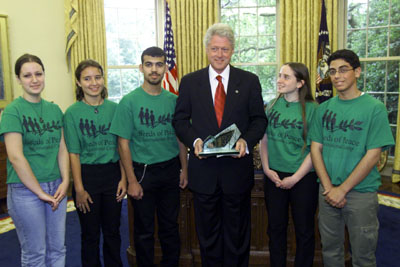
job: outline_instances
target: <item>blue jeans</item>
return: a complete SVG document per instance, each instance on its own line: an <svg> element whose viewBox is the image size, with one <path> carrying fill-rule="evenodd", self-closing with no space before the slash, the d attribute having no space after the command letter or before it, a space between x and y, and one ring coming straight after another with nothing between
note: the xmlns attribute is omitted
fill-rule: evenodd
<svg viewBox="0 0 400 267"><path fill-rule="evenodd" d="M50 205L40 200L35 194L22 184L8 184L7 203L10 215L14 222L21 247L21 266L48 267L64 267L66 254L65 241L66 213L67 200L65 197L61 202L57 210L53 211ZM54 181L42 183L39 184L45 192L53 196L62 180L61 178Z"/></svg>

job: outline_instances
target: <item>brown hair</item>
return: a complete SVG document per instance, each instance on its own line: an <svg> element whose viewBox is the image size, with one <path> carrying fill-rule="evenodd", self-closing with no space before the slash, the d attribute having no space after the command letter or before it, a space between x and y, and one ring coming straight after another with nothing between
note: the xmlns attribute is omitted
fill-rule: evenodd
<svg viewBox="0 0 400 267"><path fill-rule="evenodd" d="M43 71L45 71L44 65L43 64L40 58L34 55L25 53L27 54L24 54L18 58L15 64L15 70L14 68L15 74L19 79L21 69L23 64L30 62L34 62L40 65L41 66Z"/></svg>
<svg viewBox="0 0 400 267"><path fill-rule="evenodd" d="M301 108L301 112L303 123L303 132L302 136L304 144L303 146L303 150L305 149L307 141L306 140L308 129L307 130L306 111L306 102L315 102L311 92L311 88L309 72L307 67L303 63L293 62L284 63L283 66L289 66L294 73L297 81L299 82L303 80L304 84L299 88L299 100ZM268 109L269 111L278 99L283 96L280 93Z"/></svg>
<svg viewBox="0 0 400 267"><path fill-rule="evenodd" d="M81 75L81 74L86 68L90 67L94 67L99 69L101 73L101 74L104 78L104 72L102 66L96 61L89 59L80 62L75 71L75 77L77 81L80 81ZM84 97L84 93L82 87L77 84L79 83L76 83L76 97L77 101L81 101ZM104 85L101 94L101 98L104 99L108 97L108 93L107 89Z"/></svg>

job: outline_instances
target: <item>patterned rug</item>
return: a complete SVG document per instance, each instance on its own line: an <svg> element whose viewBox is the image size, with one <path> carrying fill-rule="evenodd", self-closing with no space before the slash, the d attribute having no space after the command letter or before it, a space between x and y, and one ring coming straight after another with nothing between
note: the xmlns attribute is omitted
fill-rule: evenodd
<svg viewBox="0 0 400 267"><path fill-rule="evenodd" d="M14 225L10 217L4 214L0 219L0 267L12 267L21 266L20 259L20 247ZM66 261L66 267L81 267L80 252L81 248L80 237L80 226L78 216L73 203L71 199L67 205L66 232L66 246L67 250ZM121 231L121 257L124 267L129 267L126 251L129 245L129 231L128 222L127 203L127 199L124 199L122 203L121 222L120 233ZM102 257L102 248L100 248L100 253ZM103 247L101 243L99 247Z"/></svg>
<svg viewBox="0 0 400 267"><path fill-rule="evenodd" d="M376 253L377 257L377 267L397 267L400 260L400 247L398 244L400 240L400 196L389 192L379 192L378 197L380 205L379 210L378 217L380 224L378 244ZM14 225L10 217L4 214L0 219L0 248L0 266L20 266L20 249ZM80 267L80 231L79 222L73 202L70 200L67 205L68 214L67 215L67 233L66 238L67 254L66 267ZM129 244L127 205L126 198L123 202L121 220L121 235L122 239L121 256L124 266L128 266L126 255L126 250Z"/></svg>
<svg viewBox="0 0 400 267"><path fill-rule="evenodd" d="M400 209L400 196L397 195L392 193L386 192L379 192L378 194L378 198L379 204L388 207L397 208L395 209ZM15 229L15 227L10 217L6 215L1 218L0 216L0 234L2 234ZM74 204L72 200L67 201L67 212L71 212L76 210Z"/></svg>
<svg viewBox="0 0 400 267"><path fill-rule="evenodd" d="M5 215L3 218L0 218L0 234L2 234L10 231L15 229L14 223L13 222L10 216ZM67 205L67 212L71 212L76 210L74 205L73 200L68 200Z"/></svg>

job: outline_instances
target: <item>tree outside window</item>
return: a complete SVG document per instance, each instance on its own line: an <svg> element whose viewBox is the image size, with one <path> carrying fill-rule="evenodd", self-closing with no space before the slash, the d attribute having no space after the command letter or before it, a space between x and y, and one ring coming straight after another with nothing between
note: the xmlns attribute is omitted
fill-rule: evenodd
<svg viewBox="0 0 400 267"><path fill-rule="evenodd" d="M389 121L392 131L394 137L396 137L399 94L400 50L400 0L347 0L347 8L346 47L352 50L359 55L362 67L362 74L358 82L358 87L381 101L386 105L389 115ZM394 146L389 152L390 157L394 155Z"/></svg>
<svg viewBox="0 0 400 267"><path fill-rule="evenodd" d="M143 80L142 76L139 70L139 66L141 62L140 58L142 51L148 47L157 45L156 14L156 1L126 0L104 0L105 16L106 27L108 70L108 81L109 99L118 103L122 97L142 84Z"/></svg>
<svg viewBox="0 0 400 267"><path fill-rule="evenodd" d="M235 52L232 58L232 64L238 67L254 73L259 77L262 88L263 101L267 102L276 96L277 57L277 33L276 29L277 11L276 0L221 0L221 21L230 25L234 30L236 39Z"/></svg>

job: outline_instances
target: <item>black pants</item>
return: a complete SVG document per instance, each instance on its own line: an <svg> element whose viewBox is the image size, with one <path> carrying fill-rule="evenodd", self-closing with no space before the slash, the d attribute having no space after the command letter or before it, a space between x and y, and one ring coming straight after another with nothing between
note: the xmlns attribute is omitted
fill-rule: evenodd
<svg viewBox="0 0 400 267"><path fill-rule="evenodd" d="M202 264L203 267L217 267L221 266L238 267L244 267L249 265L249 259L251 227L250 191L243 194L224 194L220 188L215 193L210 195L193 192L196 229L200 245Z"/></svg>
<svg viewBox="0 0 400 267"><path fill-rule="evenodd" d="M314 172L310 172L289 190L277 188L273 182L269 178L265 176L265 184L264 191L267 211L268 213L268 228L267 232L269 237L270 265L274 267L286 266L287 244L287 231L289 216L288 218L289 203L290 205L295 229L296 239L296 246L295 267L305 267L313 265L315 242L314 218L317 206L318 198L318 188L317 177ZM277 172L281 179L293 175L290 173Z"/></svg>
<svg viewBox="0 0 400 267"><path fill-rule="evenodd" d="M120 255L121 238L119 229L122 203L116 201L116 195L119 182L121 178L119 163L114 163L91 165L82 164L81 168L82 176L82 180L84 188L89 194L94 204L89 204L90 208L90 212L82 213L77 209L81 227L81 258L83 267L97 266L101 267L99 250L100 240L100 231L102 231L104 240L103 247L104 265L107 267L122 266ZM73 196L76 206L76 193L73 186Z"/></svg>
<svg viewBox="0 0 400 267"><path fill-rule="evenodd" d="M180 174L180 162L178 158L173 159L165 162L159 163L154 166L148 166L144 170L144 165L133 163L135 175L139 181L143 177L141 184L143 191L143 198L140 200L129 198L134 208L134 238L136 253L137 263L139 267L154 266L154 243L155 221L155 214L157 214L158 224L158 236L161 244L162 254L161 266L166 266L175 267L179 266L180 244L179 230L177 221L179 212L180 200L179 178Z"/></svg>

